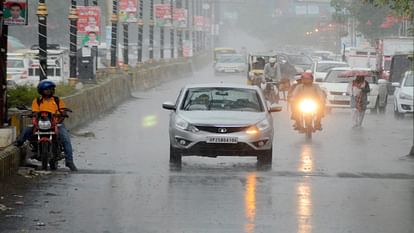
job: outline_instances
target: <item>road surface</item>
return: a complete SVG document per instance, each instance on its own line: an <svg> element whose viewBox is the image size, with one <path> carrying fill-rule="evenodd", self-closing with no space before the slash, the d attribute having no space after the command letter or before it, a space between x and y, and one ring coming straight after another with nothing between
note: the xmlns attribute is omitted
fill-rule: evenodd
<svg viewBox="0 0 414 233"><path fill-rule="evenodd" d="M134 98L79 130L93 132L96 137L74 137L73 141L79 172L66 174L66 168L62 168L53 175L37 178L23 185L16 184L13 192L3 196L3 202L10 204L13 210L0 212L0 232L88 232L122 233L127 232L158 233L265 233L269 232L304 233L414 233L414 160L405 156L412 145L413 130L412 117L399 120L394 119L390 107L386 115L367 115L362 129L351 129L351 116L349 110L334 111L324 119L322 132L316 133L311 142L306 141L304 136L292 130L286 107L283 112L274 114L275 130L273 163L271 168L265 169L257 165L255 158L222 157L216 158L184 157L181 169L169 165L168 117L169 113L161 108L162 101L174 101L180 88L188 83L223 81L244 83L245 77L239 76L213 77L213 70L209 67L191 77L174 80L148 91L135 93Z"/></svg>

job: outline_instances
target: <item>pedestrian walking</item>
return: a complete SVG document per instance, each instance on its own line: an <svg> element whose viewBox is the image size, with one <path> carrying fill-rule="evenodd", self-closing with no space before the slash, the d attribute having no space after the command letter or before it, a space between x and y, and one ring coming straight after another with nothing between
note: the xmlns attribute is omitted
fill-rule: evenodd
<svg viewBox="0 0 414 233"><path fill-rule="evenodd" d="M351 101L350 104L353 111L353 117L352 115L353 124L353 128L358 128L362 126L363 118L364 120L365 113L368 103L368 94L370 91L369 83L365 80L365 76L361 75L357 75L355 80L354 80L349 84L348 89L348 93L351 97Z"/></svg>

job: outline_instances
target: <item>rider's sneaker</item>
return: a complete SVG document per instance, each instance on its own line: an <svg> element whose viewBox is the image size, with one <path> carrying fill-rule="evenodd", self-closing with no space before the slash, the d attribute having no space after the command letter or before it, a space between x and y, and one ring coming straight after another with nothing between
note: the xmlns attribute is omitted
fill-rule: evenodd
<svg viewBox="0 0 414 233"><path fill-rule="evenodd" d="M78 170L73 161L66 161L66 167L67 167L72 171L78 171Z"/></svg>

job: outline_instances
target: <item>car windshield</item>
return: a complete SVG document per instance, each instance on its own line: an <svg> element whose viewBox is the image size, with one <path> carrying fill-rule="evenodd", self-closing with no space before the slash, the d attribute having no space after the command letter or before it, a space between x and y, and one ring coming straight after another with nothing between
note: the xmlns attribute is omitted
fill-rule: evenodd
<svg viewBox="0 0 414 233"><path fill-rule="evenodd" d="M301 55L289 55L289 57L290 63L295 64L312 64L312 60L309 57Z"/></svg>
<svg viewBox="0 0 414 233"><path fill-rule="evenodd" d="M328 74L325 80L325 82L332 83L348 83L353 80L354 80L357 75L362 75L364 76L366 81L370 83L374 83L375 79L374 75L372 72L366 71L362 71L342 70L331 70Z"/></svg>
<svg viewBox="0 0 414 233"><path fill-rule="evenodd" d="M241 56L220 56L218 59L218 63L244 63L243 57Z"/></svg>
<svg viewBox="0 0 414 233"><path fill-rule="evenodd" d="M182 102L181 110L188 111L241 111L258 112L262 112L264 108L263 107L258 94L256 90L239 88L216 88L212 87L210 88L192 88L188 90Z"/></svg>
<svg viewBox="0 0 414 233"><path fill-rule="evenodd" d="M348 67L348 65L347 64L337 63L318 63L317 67L316 72L327 72L333 68L340 67Z"/></svg>
<svg viewBox="0 0 414 233"><path fill-rule="evenodd" d="M414 74L409 74L411 75L408 75L405 81L404 86L407 87L414 87Z"/></svg>
<svg viewBox="0 0 414 233"><path fill-rule="evenodd" d="M24 64L23 60L16 60L8 59L7 62L7 67L10 68L24 68Z"/></svg>

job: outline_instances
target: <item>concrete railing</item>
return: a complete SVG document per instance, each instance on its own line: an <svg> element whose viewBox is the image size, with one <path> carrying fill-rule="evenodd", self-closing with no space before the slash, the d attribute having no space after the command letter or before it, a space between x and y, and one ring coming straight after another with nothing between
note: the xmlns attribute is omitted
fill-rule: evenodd
<svg viewBox="0 0 414 233"><path fill-rule="evenodd" d="M157 86L166 81L192 74L193 71L211 63L212 54L207 52L194 57L190 59L177 59L169 60L153 63L145 63L133 68L125 69L103 69L98 71L97 76L99 84L86 87L74 94L63 98L67 107L71 108L73 112L65 122L67 128L72 129L80 126L95 119L100 115L110 110L131 97L132 92L140 90L146 90ZM24 148L20 149L10 146L0 151L0 178L13 174L17 170L22 158L24 158Z"/></svg>

